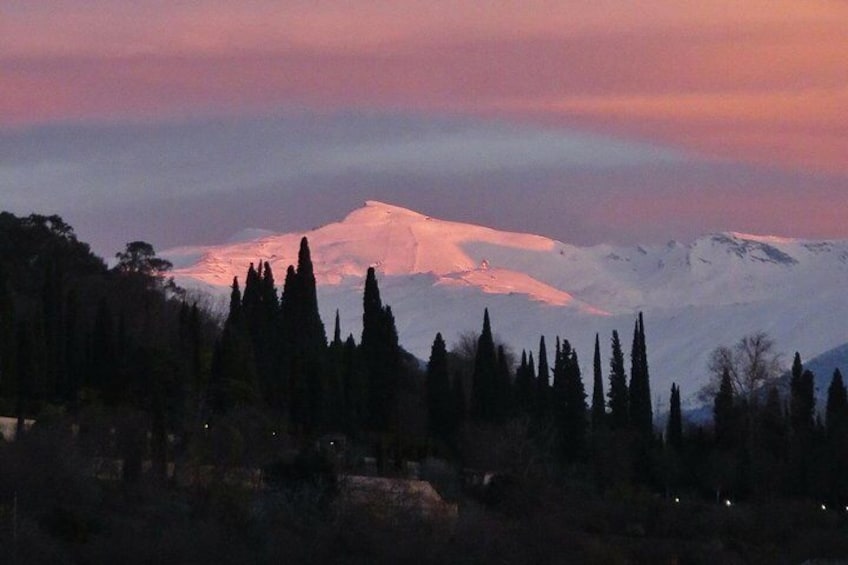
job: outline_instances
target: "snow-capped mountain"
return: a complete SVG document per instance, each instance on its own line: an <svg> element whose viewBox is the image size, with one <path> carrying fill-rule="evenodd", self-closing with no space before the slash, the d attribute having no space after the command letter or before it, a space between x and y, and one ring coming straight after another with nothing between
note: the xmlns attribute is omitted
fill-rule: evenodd
<svg viewBox="0 0 848 565"><path fill-rule="evenodd" d="M681 384L684 396L694 394L704 383L708 355L716 345L730 345L743 335L760 330L768 332L789 361L796 349L807 359L848 342L848 304L843 289L848 288L848 241L814 242L737 233L712 234L687 245L674 242L661 246L618 247L607 245L578 247L536 235L504 232L478 226L435 219L397 206L371 201L342 220L305 233L275 234L246 231L235 242L220 246L176 248L163 254L174 262L176 282L187 287L202 287L223 295L236 275L242 280L250 262L269 261L280 284L287 266L295 263L300 236L308 237L319 288L319 303L326 324L339 309L343 332L358 336L361 326L361 291L367 267L376 267L383 301L392 305L403 347L425 360L436 332L441 331L450 345L462 332L480 331L483 308L488 306L496 335L515 350L536 349L542 333L552 342L556 335L569 340L579 351L586 375L591 374L592 345L596 331L608 345L611 332L616 327L627 345L638 310L644 311L654 396L664 401L672 381Z"/></svg>

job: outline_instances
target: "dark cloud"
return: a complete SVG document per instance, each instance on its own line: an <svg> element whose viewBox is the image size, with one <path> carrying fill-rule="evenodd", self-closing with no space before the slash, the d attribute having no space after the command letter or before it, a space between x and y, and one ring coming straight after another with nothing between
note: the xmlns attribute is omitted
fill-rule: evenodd
<svg viewBox="0 0 848 565"><path fill-rule="evenodd" d="M32 211L61 213L98 252L111 256L126 241L145 238L160 249L188 243L218 243L244 228L256 227L282 231L302 231L338 219L368 199L382 200L443 218L483 224L502 229L539 233L572 243L685 240L709 231L728 229L814 237L845 237L841 221L831 211L847 205L843 177L786 172L694 158L680 151L564 129L536 128L499 122L393 114L386 115L345 113L322 115L304 113L264 119L252 118L138 125L60 125L0 134L0 184L3 188L3 208L22 214Z"/></svg>

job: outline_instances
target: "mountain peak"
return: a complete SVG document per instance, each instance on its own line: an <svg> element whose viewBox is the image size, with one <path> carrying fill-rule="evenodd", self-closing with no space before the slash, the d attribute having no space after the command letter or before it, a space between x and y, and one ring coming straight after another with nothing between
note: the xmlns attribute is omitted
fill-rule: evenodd
<svg viewBox="0 0 848 565"><path fill-rule="evenodd" d="M369 208L381 210L388 213L400 213L405 215L420 216L423 215L410 209L376 200L366 200L364 208Z"/></svg>
<svg viewBox="0 0 848 565"><path fill-rule="evenodd" d="M411 220L418 220L425 219L426 216L418 212L399 206L375 200L367 200L364 206L354 210L348 214L342 223L353 223L365 221L377 221L381 222L390 221L394 221L402 219Z"/></svg>
<svg viewBox="0 0 848 565"><path fill-rule="evenodd" d="M338 285L349 279L362 278L369 267L374 267L384 276L429 275L437 285L461 285L474 288L487 294L519 294L538 302L558 306L572 306L600 316L604 311L583 304L556 285L538 279L510 265L530 253L552 253L557 243L541 236L500 231L475 225L436 219L402 207L370 199L364 206L351 212L341 221L320 227L308 233L317 282L321 285ZM218 287L224 287L258 258L267 258L275 271L282 272L292 263L300 234L282 234L255 240L191 250L182 253L175 275L182 280L194 279Z"/></svg>

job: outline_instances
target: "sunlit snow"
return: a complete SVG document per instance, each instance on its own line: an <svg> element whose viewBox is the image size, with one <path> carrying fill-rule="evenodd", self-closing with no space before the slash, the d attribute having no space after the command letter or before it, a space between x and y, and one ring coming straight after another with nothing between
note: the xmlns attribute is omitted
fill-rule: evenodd
<svg viewBox="0 0 848 565"><path fill-rule="evenodd" d="M731 344L747 333L767 331L787 360L797 349L805 360L848 342L848 303L843 296L848 284L848 242L815 242L731 232L707 235L689 244L621 247L606 245L579 247L536 235L502 232L479 226L435 219L397 206L371 201L339 221L308 232L274 235L258 232L259 238L218 246L174 249L164 253L177 267L174 274L181 285L205 288L224 296L235 275L242 281L250 262L270 261L279 287L288 265L296 263L300 237L308 236L316 275L322 318L328 323L339 309L343 335L360 333L363 276L370 265L377 269L383 301L392 305L402 346L426 360L435 332L442 332L450 345L464 332L479 332L483 308L489 308L495 333L512 348L536 348L541 334L566 337L580 354L584 375L591 375L591 355L595 332L599 333L607 359L611 330L618 329L627 343L637 311L645 311L653 393L662 405L672 381L681 385L684 398L692 396L705 383L709 353L715 346Z"/></svg>

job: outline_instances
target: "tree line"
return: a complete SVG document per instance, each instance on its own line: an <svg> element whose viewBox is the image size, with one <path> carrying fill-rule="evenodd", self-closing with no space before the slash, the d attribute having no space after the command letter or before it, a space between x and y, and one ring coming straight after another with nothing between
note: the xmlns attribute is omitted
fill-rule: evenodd
<svg viewBox="0 0 848 565"><path fill-rule="evenodd" d="M652 403L645 323L641 312L635 317L628 365L620 333L612 331L606 364L600 335L595 335L590 394L585 389L578 353L567 339L556 335L550 355L544 335L535 350L523 350L516 360L507 346L495 342L489 310L483 311L482 330L452 350L437 333L425 367L400 346L392 308L382 302L375 269L368 269L364 282L361 336L343 335L337 314L330 339L319 314L314 270L307 238L301 240L296 265L288 266L280 290L267 260L250 265L243 280L233 279L227 316L219 321L215 313L172 283L167 274L172 266L144 242L130 242L109 269L60 217L32 215L21 219L7 213L0 214L0 409L7 414L45 421L58 414L79 422L81 441L93 450L110 449L135 464L124 467L128 480L139 474L141 458L151 458L164 476L167 461L186 456L205 441L202 430L224 425L246 411L259 416L264 442L271 430L303 442L327 432L341 432L385 460L434 454L464 465L492 468L517 476L555 481L569 476L605 489L633 488L721 497L815 496L848 501L848 403L841 374L834 374L822 420L815 410L813 378L796 353L786 394L779 388L779 365L767 335L748 336L733 347L716 348L710 368L716 378L704 399L714 407L712 424L687 423L682 413L680 388L672 384L667 420L658 424ZM116 422L117 440L103 440L103 421ZM239 452L248 452L253 432L241 431Z"/></svg>

